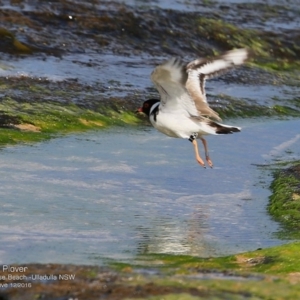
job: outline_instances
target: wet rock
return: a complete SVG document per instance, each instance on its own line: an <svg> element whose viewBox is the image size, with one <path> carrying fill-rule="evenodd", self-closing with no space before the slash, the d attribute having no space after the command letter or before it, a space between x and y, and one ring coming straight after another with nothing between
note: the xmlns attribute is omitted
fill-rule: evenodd
<svg viewBox="0 0 300 300"><path fill-rule="evenodd" d="M259 55L264 54L278 59L299 60L299 32L292 28L277 28L273 31L268 26L269 22L284 24L288 22L296 22L297 14L290 5L285 6L262 4L260 10L256 10L256 4L231 4L228 11L228 6L216 3L205 4L198 4L200 10L204 11L201 15L197 12L166 9L133 7L115 2L100 1L88 3L65 1L47 2L31 1L30 9L26 8L26 1L17 1L11 5L5 1L6 8L2 10L3 24L15 38L27 42L31 51L39 51L54 55L65 52L108 51L130 55L136 53L148 53L152 55L161 55L165 53L169 55L185 56L190 55L211 55L217 51L222 51L235 47L250 47ZM262 26L257 26L259 19ZM12 52L9 48L5 51Z"/></svg>

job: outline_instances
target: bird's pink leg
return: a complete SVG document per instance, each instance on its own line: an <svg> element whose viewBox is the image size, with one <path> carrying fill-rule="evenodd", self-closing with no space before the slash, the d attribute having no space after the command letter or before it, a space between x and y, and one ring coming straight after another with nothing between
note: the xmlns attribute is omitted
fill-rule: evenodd
<svg viewBox="0 0 300 300"><path fill-rule="evenodd" d="M196 140L195 138L192 142L192 143L194 147L195 152L195 156L197 161L202 167L206 168L204 161L202 159L199 154L198 145Z"/></svg>
<svg viewBox="0 0 300 300"><path fill-rule="evenodd" d="M206 160L208 164L212 169L213 165L213 164L209 156L208 148L207 143L207 142L204 138L200 138L203 144L205 152Z"/></svg>

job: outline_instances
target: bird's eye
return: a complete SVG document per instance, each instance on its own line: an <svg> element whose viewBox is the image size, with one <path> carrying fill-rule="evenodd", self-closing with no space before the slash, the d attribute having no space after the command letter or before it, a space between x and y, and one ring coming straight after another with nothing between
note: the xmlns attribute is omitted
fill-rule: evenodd
<svg viewBox="0 0 300 300"><path fill-rule="evenodd" d="M147 104L146 102L144 105L144 108L148 108L149 106L148 102Z"/></svg>

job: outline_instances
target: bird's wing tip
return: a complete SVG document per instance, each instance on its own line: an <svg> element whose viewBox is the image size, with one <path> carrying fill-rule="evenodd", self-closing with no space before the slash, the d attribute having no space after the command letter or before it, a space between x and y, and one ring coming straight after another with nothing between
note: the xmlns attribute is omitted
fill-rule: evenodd
<svg viewBox="0 0 300 300"><path fill-rule="evenodd" d="M227 52L223 55L224 58L228 60L231 60L234 65L240 65L244 63L249 57L249 50L246 48L241 48L239 49L234 49Z"/></svg>

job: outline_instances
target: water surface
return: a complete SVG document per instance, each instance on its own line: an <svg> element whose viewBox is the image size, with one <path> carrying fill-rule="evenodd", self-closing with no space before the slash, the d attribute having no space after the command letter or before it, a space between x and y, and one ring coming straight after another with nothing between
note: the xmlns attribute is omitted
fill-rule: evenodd
<svg viewBox="0 0 300 300"><path fill-rule="evenodd" d="M166 137L151 128L118 128L59 138L43 143L5 148L0 151L0 236L1 240L0 263L51 262L85 264L103 263L107 258L132 259L139 253L169 253L205 256L224 255L283 243L273 234L279 230L278 224L271 220L266 211L269 193L268 186L271 180L268 172L254 165L299 157L300 120L280 121L235 120L232 125L242 125L242 133L208 138L211 155L215 169L204 169L195 163L192 146L188 141Z"/></svg>

